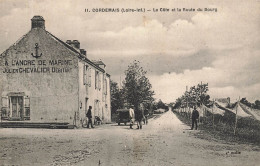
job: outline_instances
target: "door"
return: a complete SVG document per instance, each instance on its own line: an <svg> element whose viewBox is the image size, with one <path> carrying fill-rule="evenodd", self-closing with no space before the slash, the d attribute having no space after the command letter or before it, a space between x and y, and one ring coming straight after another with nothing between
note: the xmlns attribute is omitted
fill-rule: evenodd
<svg viewBox="0 0 260 166"><path fill-rule="evenodd" d="M23 116L23 97L21 96L11 96L11 105L12 117L17 117L15 118L19 117L22 118Z"/></svg>

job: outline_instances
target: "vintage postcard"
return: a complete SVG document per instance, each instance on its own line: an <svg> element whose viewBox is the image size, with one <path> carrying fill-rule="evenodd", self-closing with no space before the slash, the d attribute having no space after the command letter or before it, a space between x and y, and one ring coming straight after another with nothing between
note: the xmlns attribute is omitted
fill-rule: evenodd
<svg viewBox="0 0 260 166"><path fill-rule="evenodd" d="M0 153L0 165L73 165L106 166L138 165L157 166L255 166L260 165L260 77L259 73L260 55L260 0L241 1L229 0L124 0L0 0Z"/></svg>

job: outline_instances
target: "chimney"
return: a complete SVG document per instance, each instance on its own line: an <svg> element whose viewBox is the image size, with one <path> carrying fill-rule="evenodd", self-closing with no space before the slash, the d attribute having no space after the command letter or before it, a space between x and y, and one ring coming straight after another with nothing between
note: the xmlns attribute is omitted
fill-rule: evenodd
<svg viewBox="0 0 260 166"><path fill-rule="evenodd" d="M76 49L80 49L80 42L77 40L73 40L72 43L73 47L78 48Z"/></svg>
<svg viewBox="0 0 260 166"><path fill-rule="evenodd" d="M74 41L68 40L67 39L66 43L75 48L80 49L80 42L77 40L72 40Z"/></svg>
<svg viewBox="0 0 260 166"><path fill-rule="evenodd" d="M72 42L71 40L67 40L66 42L69 46L70 44L71 46Z"/></svg>
<svg viewBox="0 0 260 166"><path fill-rule="evenodd" d="M36 28L40 28L45 29L45 21L42 16L34 16L31 20L31 29Z"/></svg>
<svg viewBox="0 0 260 166"><path fill-rule="evenodd" d="M86 50L84 49L80 49L80 53L84 55L85 57L86 55Z"/></svg>

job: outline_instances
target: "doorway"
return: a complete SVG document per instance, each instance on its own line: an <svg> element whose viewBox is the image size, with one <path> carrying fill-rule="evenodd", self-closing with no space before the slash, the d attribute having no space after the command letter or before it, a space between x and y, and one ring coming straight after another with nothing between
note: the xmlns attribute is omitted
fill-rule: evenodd
<svg viewBox="0 0 260 166"><path fill-rule="evenodd" d="M88 98L85 98L85 116L86 116L88 109Z"/></svg>

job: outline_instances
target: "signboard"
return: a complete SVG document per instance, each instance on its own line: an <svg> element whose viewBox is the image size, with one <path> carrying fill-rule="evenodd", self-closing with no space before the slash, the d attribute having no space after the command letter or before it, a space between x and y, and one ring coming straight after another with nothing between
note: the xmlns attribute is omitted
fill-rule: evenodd
<svg viewBox="0 0 260 166"><path fill-rule="evenodd" d="M72 60L63 60L59 59L47 60L41 60L35 59L37 60L16 60L4 61L2 65L3 67L2 73L66 73L71 71L72 69Z"/></svg>

